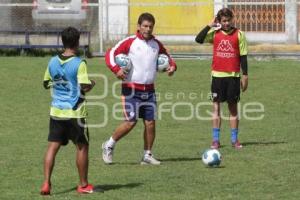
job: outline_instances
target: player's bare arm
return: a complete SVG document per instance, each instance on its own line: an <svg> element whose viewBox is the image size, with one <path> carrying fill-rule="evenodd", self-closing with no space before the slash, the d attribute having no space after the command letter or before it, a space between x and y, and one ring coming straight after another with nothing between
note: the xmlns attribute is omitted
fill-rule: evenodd
<svg viewBox="0 0 300 200"><path fill-rule="evenodd" d="M91 89L92 91L92 89L95 85L96 84L94 80L90 80L91 82L91 84L80 84L81 88L82 91L85 92L89 92Z"/></svg>
<svg viewBox="0 0 300 200"><path fill-rule="evenodd" d="M121 69L116 73L116 77L121 80L122 80L126 79L126 75L127 75L123 69Z"/></svg>
<svg viewBox="0 0 300 200"><path fill-rule="evenodd" d="M242 76L241 79L241 88L242 92L245 92L247 90L248 86L248 66L247 55L244 55L240 57L241 61Z"/></svg>
<svg viewBox="0 0 300 200"><path fill-rule="evenodd" d="M242 92L245 92L247 90L248 86L248 75L242 75L241 80L241 86Z"/></svg>
<svg viewBox="0 0 300 200"><path fill-rule="evenodd" d="M50 89L52 85L52 81L50 80L44 80L43 83L44 88L46 89Z"/></svg>
<svg viewBox="0 0 300 200"><path fill-rule="evenodd" d="M168 75L171 76L173 75L176 70L177 69L173 66L169 66L166 70Z"/></svg>

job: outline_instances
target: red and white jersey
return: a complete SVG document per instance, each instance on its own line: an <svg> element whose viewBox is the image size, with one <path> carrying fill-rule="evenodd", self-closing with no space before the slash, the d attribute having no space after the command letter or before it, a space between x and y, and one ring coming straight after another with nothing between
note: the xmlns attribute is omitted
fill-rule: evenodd
<svg viewBox="0 0 300 200"><path fill-rule="evenodd" d="M129 73L124 83L128 83L127 86L131 84L141 84L146 85L153 84L156 78L157 70L157 60L159 54L166 54L169 58L169 62L170 66L176 67L176 63L170 56L167 52L162 43L155 38L154 37L149 40L145 40L141 34L136 33L136 35L128 37L122 40L118 43L111 49L108 50L105 57L106 63L112 72L116 73L120 70L120 66L117 65L115 61L115 56L122 53L128 55L132 63L132 68Z"/></svg>

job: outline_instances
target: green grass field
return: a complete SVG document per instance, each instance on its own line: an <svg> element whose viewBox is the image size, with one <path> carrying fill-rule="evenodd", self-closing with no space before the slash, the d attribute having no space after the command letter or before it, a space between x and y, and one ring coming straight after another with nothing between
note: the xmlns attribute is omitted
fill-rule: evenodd
<svg viewBox="0 0 300 200"><path fill-rule="evenodd" d="M300 133L300 102L299 81L300 63L296 61L281 60L265 61L249 60L250 78L248 91L241 95L241 106L242 110L240 128L240 139L245 147L239 151L231 148L228 121L223 121L221 136L223 162L219 168L207 168L201 163L200 155L211 143L211 122L198 117L208 117L209 105L196 106L203 102L209 102L207 98L210 85L210 61L190 60L178 60L178 71L172 79L163 74L159 74L157 82L157 91L159 95L159 104L165 103L163 109L168 109L172 112L163 112L157 124L157 136L153 153L164 163L160 166L140 166L143 144L141 123L126 137L118 143L115 152L114 165L104 165L101 158L101 143L108 138L120 121L114 119L112 111L113 104L118 103L120 99L113 97L112 86L116 80L112 74L104 65L103 60L95 59L88 60L89 73L106 75L108 82L106 86L101 78L97 78L97 85L91 95L101 95L105 91L109 92L106 98L88 100L95 105L89 105L89 123L94 126L107 120L107 125L101 128L90 127L90 157L89 180L103 191L82 197L76 193L75 188L78 182L77 170L75 166L75 149L72 143L60 150L57 158L52 180L53 189L51 199L158 199L162 200L191 199L298 199L300 194ZM0 199L40 199L39 190L43 180L42 161L47 145L50 93L42 88L43 75L49 58L19 57L0 57L1 62L0 73L1 114L0 133ZM264 112L253 106L253 102L263 106ZM262 120L249 120L248 117L257 118L263 115ZM172 113L178 118L189 118L188 120L174 119ZM244 110L251 108L252 113Z"/></svg>

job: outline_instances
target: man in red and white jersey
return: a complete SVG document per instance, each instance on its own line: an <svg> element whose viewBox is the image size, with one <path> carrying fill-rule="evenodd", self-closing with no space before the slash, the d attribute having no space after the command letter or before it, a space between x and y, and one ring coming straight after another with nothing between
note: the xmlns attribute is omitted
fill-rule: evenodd
<svg viewBox="0 0 300 200"><path fill-rule="evenodd" d="M152 34L155 23L155 19L151 13L144 13L139 16L136 35L128 37L119 42L111 49L106 52L106 64L115 75L118 78L122 80L122 99L123 111L125 119L116 129L111 137L102 144L103 154L102 153L103 160L107 165L112 163L113 150L117 141L118 141L132 130L136 124L138 118L142 118L144 123L144 153L141 164L148 164L159 165L161 162L154 158L151 150L155 139L155 117L157 108L154 83L156 78L157 70L157 60L159 54L166 54L169 58L169 67L165 70L170 77L176 70L176 63L170 56L160 41L157 40ZM115 61L115 56L119 54L126 54L131 59L132 67L129 72L121 68Z"/></svg>
<svg viewBox="0 0 300 200"><path fill-rule="evenodd" d="M213 139L211 148L218 149L220 146L220 141L219 139L221 122L220 111L220 102L227 102L230 115L231 139L232 146L237 149L243 148L238 139L238 126L239 124L237 104L240 98L240 88L244 93L248 86L247 42L243 32L233 26L233 14L231 10L227 8L224 8L218 11L217 15L210 24L203 28L195 38L196 42L201 43L208 42L213 44L212 78L211 89L213 105L213 126L212 131Z"/></svg>

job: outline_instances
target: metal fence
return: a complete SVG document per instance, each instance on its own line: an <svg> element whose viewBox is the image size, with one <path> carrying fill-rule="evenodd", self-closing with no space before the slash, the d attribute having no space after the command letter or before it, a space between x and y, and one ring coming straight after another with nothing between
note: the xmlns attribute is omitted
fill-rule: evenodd
<svg viewBox="0 0 300 200"><path fill-rule="evenodd" d="M246 35L249 41L257 43L284 44L288 43L295 44L299 44L300 16L300 0L201 0L197 1L193 0L149 0L145 2L138 0L78 0L81 5L80 15L68 20L62 15L61 19L55 19L55 16L66 12L62 10L47 17L37 14L41 6L45 6L43 2L48 2L51 6L51 0L37 1L39 0L1 0L0 5L0 47L7 47L25 45L60 45L59 31L63 28L70 25L75 26L83 32L88 34L83 35L81 43L89 45L90 51L102 53L117 41L135 32L137 18L140 13L145 11L153 13L157 21L154 32L158 38L168 44L176 44L188 47L183 51L193 51L193 48L187 48L194 43L194 38L198 31L209 22L220 8L224 7L228 7L234 11L235 17L235 26L246 32ZM52 0L53 3L59 0ZM41 9L39 13L43 13Z"/></svg>
<svg viewBox="0 0 300 200"><path fill-rule="evenodd" d="M243 31L250 32L285 32L285 1L283 0L271 1L267 0L263 0L261 4L255 3L255 1L244 1L244 3L249 2L253 3L244 5L241 1L233 0L227 1L232 3L239 2L241 4L227 5L235 14L235 26L240 27Z"/></svg>

